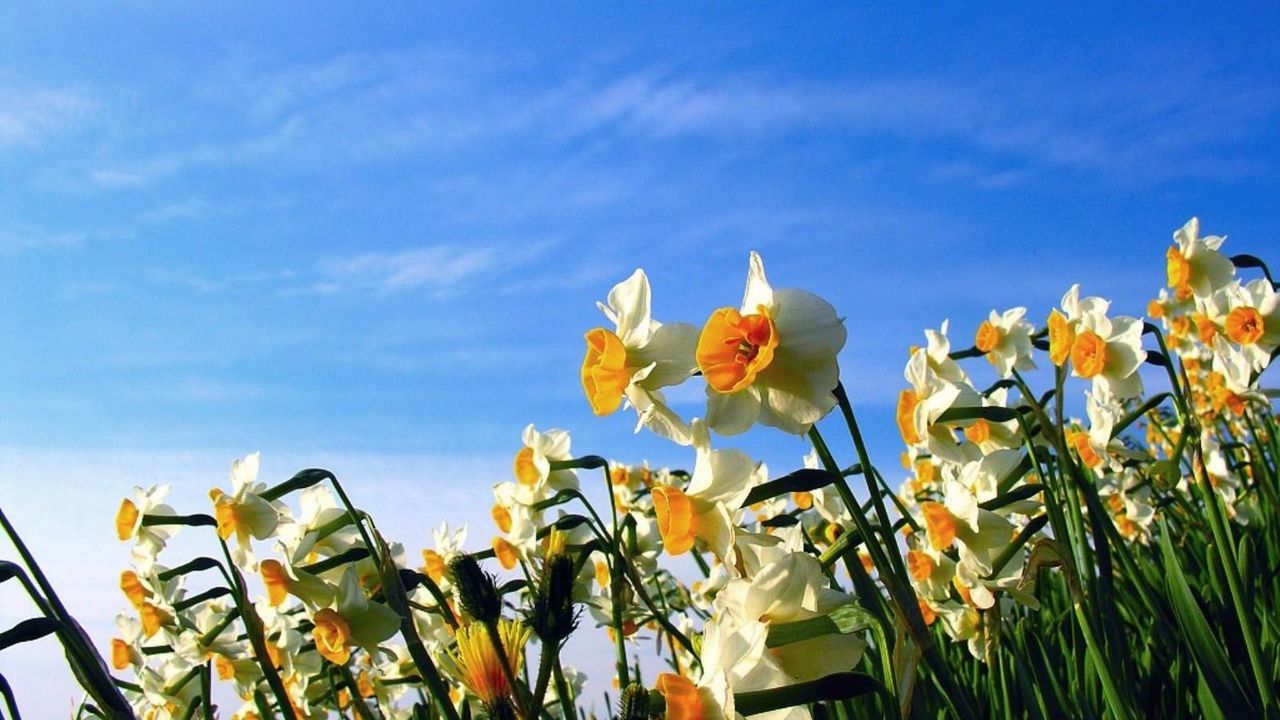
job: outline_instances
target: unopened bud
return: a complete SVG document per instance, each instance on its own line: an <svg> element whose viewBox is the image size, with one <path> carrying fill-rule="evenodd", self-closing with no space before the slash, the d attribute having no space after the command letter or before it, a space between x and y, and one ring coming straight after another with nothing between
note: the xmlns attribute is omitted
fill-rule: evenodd
<svg viewBox="0 0 1280 720"><path fill-rule="evenodd" d="M648 720L651 716L649 697L649 691L638 683L632 683L623 689L621 695L619 713L620 720Z"/></svg>
<svg viewBox="0 0 1280 720"><path fill-rule="evenodd" d="M494 576L484 571L477 560L470 554L459 553L449 560L448 567L451 580L457 589L458 597L464 611L473 619L482 623L496 622L501 614L501 597L497 589Z"/></svg>
<svg viewBox="0 0 1280 720"><path fill-rule="evenodd" d="M573 559L566 554L555 554L544 563L529 618L529 625L542 642L551 645L562 643L577 627L577 615L572 596L577 573Z"/></svg>

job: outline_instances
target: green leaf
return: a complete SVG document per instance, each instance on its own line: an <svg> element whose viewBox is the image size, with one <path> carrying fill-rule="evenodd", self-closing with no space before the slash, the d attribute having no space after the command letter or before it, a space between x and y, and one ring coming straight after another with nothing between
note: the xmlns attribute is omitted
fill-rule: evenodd
<svg viewBox="0 0 1280 720"><path fill-rule="evenodd" d="M953 407L942 413L935 423L942 424L958 422L969 420L982 419L992 422L1002 423L1016 420L1019 415L1019 410L997 406L989 406L981 407L972 406L968 407ZM1028 408L1023 409L1030 412Z"/></svg>
<svg viewBox="0 0 1280 720"><path fill-rule="evenodd" d="M1011 504L1032 498L1042 493L1044 489L1039 483L1024 485L1004 493L990 500L980 503L979 507L985 510L993 511Z"/></svg>
<svg viewBox="0 0 1280 720"><path fill-rule="evenodd" d="M1167 392L1161 392L1149 398L1143 403L1127 414L1118 422L1113 427L1110 438L1114 438L1147 413L1154 409L1167 399L1171 399L1172 395Z"/></svg>
<svg viewBox="0 0 1280 720"><path fill-rule="evenodd" d="M1257 713L1249 702L1233 672L1226 656L1213 634L1187 583L1181 567L1175 556L1169 539L1170 533L1166 523L1162 521L1159 541L1164 567L1167 590L1173 607L1175 617L1188 643L1194 660L1217 703L1228 717L1256 717Z"/></svg>
<svg viewBox="0 0 1280 720"><path fill-rule="evenodd" d="M846 672L834 674L815 680L762 691L735 693L735 709L745 716L822 701L851 699L872 692L887 695L885 688L878 679L863 673Z"/></svg>
<svg viewBox="0 0 1280 720"><path fill-rule="evenodd" d="M1044 513L1030 520L1030 521L1014 539L1000 554L992 564L992 572L986 577L990 579L996 577L1020 549L1038 532L1043 528L1048 521L1048 516Z"/></svg>
<svg viewBox="0 0 1280 720"><path fill-rule="evenodd" d="M39 639L57 631L61 627L61 623L56 619L48 617L38 617L22 621L8 630L0 634L0 651L13 645Z"/></svg>
<svg viewBox="0 0 1280 720"><path fill-rule="evenodd" d="M761 484L753 488L740 506L745 507L767 500L794 492L807 492L825 487L838 481L840 476L822 469L805 468L795 471L784 476Z"/></svg>
<svg viewBox="0 0 1280 720"><path fill-rule="evenodd" d="M867 628L877 620L868 611L855 605L849 604L837 608L828 614L797 621L770 624L765 646L772 648L795 643L829 634L850 634Z"/></svg>

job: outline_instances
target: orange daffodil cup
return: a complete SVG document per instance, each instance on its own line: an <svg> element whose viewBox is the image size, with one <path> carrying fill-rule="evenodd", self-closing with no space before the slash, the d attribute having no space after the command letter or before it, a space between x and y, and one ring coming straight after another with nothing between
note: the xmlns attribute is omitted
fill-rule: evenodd
<svg viewBox="0 0 1280 720"><path fill-rule="evenodd" d="M832 393L839 382L837 356L848 337L843 321L828 302L809 292L795 289L774 290L766 278L762 258L752 251L744 296L740 308L725 307L714 311L704 325L697 343L696 362L706 381L708 398L707 421L710 428L723 435L738 435L757 423L801 435L814 423L826 415L836 404Z"/></svg>

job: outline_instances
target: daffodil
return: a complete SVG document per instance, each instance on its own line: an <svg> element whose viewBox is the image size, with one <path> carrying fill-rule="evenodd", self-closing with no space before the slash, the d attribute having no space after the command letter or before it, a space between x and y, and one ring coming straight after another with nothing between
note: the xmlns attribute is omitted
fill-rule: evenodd
<svg viewBox="0 0 1280 720"><path fill-rule="evenodd" d="M317 651L327 659L337 664L346 664L352 648L361 647L372 653L380 643L393 635L400 628L400 617L385 605L370 600L360 587L354 568L349 566L345 572L339 585L335 606L319 609L312 615L313 633Z"/></svg>
<svg viewBox="0 0 1280 720"><path fill-rule="evenodd" d="M451 588L451 582L446 571L447 564L450 558L463 551L469 529L464 525L459 529L450 530L448 523L444 522L440 527L433 530L434 549L423 549L422 554L424 562L421 572L431 578L436 585L446 592Z"/></svg>
<svg viewBox="0 0 1280 720"><path fill-rule="evenodd" d="M950 408L979 407L983 404L981 395L967 384L958 384L946 381L931 370L927 351L918 348L911 356L903 373L911 387L900 391L896 411L897 425L903 440L909 447L926 448L934 456L952 461L963 461L971 458L966 450L957 443L953 428L936 423L940 416Z"/></svg>
<svg viewBox="0 0 1280 720"><path fill-rule="evenodd" d="M1237 345L1253 371L1260 372L1266 368L1280 343L1280 295L1266 279L1261 278L1245 284L1234 283L1221 292L1227 311L1221 317L1223 332L1231 343Z"/></svg>
<svg viewBox="0 0 1280 720"><path fill-rule="evenodd" d="M224 540L235 538L235 544L230 548L232 559L241 567L252 568L256 562L249 537L262 540L272 537L279 522L280 510L259 495L266 489L265 483L256 482L259 466L259 452L233 462L231 471L232 493L228 494L217 488L210 491L219 536Z"/></svg>
<svg viewBox="0 0 1280 720"><path fill-rule="evenodd" d="M751 623L769 625L806 620L828 614L837 608L852 602L852 597L831 589L818 561L813 555L800 551L791 551L760 567L751 577L732 579L716 597L717 617L723 627L737 627ZM836 633L823 635L772 648L769 652L777 666L794 682L812 680L833 672L853 668L866 645L858 635Z"/></svg>
<svg viewBox="0 0 1280 720"><path fill-rule="evenodd" d="M324 485L314 485L299 493L300 514L294 518L282 513L275 534L280 549L291 564L314 562L321 557L333 557L362 544L359 533L344 507L340 506L332 491Z"/></svg>
<svg viewBox="0 0 1280 720"><path fill-rule="evenodd" d="M655 512L664 547L670 555L679 555L689 550L697 539L704 541L722 561L730 557L736 524L735 519L740 516L740 505L752 488L767 478L767 468L761 463L757 463L741 451L732 449L711 450L706 425L696 418L692 425L692 441L697 453L694 470L687 489L683 490L674 485L657 485L652 491Z"/></svg>
<svg viewBox="0 0 1280 720"><path fill-rule="evenodd" d="M1094 393L1122 400L1142 395L1142 383L1138 371L1147 354L1141 347L1142 322L1134 318L1121 316L1109 318L1102 308L1092 308L1081 313L1070 355L1073 376L1091 380Z"/></svg>
<svg viewBox="0 0 1280 720"><path fill-rule="evenodd" d="M638 270L610 291L607 304L597 303L598 307L615 326L614 330L595 328L586 334L587 351L582 367L581 380L589 402L595 415L607 415L616 411L625 401L636 409L639 416L636 431L645 425L659 434L685 446L690 442L688 425L666 404L660 388L678 384L691 377L696 369L694 354L698 335L696 327L682 323L662 324L652 318L650 284L643 270Z"/></svg>
<svg viewBox="0 0 1280 720"><path fill-rule="evenodd" d="M163 502L170 490L169 485L158 485L145 489L134 486L132 498L127 498L122 501L115 518L116 533L119 540L124 541L134 540L135 544L132 553L135 564L142 566L150 565L176 530L176 525L144 525L143 521L146 516L177 515L172 507Z"/></svg>
<svg viewBox="0 0 1280 720"><path fill-rule="evenodd" d="M1016 307L1001 313L991 310L988 319L980 324L975 337L975 348L984 354L1003 379L1009 377L1013 370L1024 371L1034 369L1035 365L1032 359L1033 346L1031 341L1032 325L1023 319L1026 313L1026 307Z"/></svg>
<svg viewBox="0 0 1280 720"><path fill-rule="evenodd" d="M540 432L530 423L522 433L523 445L514 458L513 471L516 481L512 497L517 502L527 505L532 505L551 496L561 489L575 489L579 486L575 471L571 469L551 470L551 461L562 461L571 459L570 449L571 439L567 431L556 429Z"/></svg>
<svg viewBox="0 0 1280 720"><path fill-rule="evenodd" d="M1228 284L1234 276L1235 268L1231 261L1218 251L1226 237L1212 236L1201 238L1198 218L1192 217L1182 228L1175 232L1173 237L1175 244L1167 250L1167 285L1174 290L1178 299L1185 300L1193 296L1200 298L1207 297Z"/></svg>
<svg viewBox="0 0 1280 720"><path fill-rule="evenodd" d="M847 339L844 324L830 304L810 292L792 289L774 290L767 281L761 256L751 252L745 294L740 308L725 307L712 312L697 341L696 362L707 384L708 401L707 424L717 432L727 436L744 432L757 422L800 435L835 406L834 390L839 381L836 357Z"/></svg>

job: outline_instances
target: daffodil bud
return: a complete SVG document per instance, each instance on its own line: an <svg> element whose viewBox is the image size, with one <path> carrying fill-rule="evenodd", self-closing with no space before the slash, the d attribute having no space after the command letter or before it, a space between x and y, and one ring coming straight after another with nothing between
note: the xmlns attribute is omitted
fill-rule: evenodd
<svg viewBox="0 0 1280 720"><path fill-rule="evenodd" d="M517 716L511 702L508 698L500 698L495 702L487 706L490 720L517 720Z"/></svg>
<svg viewBox="0 0 1280 720"><path fill-rule="evenodd" d="M457 589L460 602L464 611L474 619L482 623L496 622L501 615L501 598L492 575L484 571L472 555L460 553L449 561L448 567L451 580Z"/></svg>
<svg viewBox="0 0 1280 720"><path fill-rule="evenodd" d="M551 645L562 643L574 630L577 624L577 615L572 597L576 573L575 563L570 556L558 552L545 562L534 599L529 621L530 626L542 642Z"/></svg>
<svg viewBox="0 0 1280 720"><path fill-rule="evenodd" d="M619 713L620 720L648 720L651 716L648 690L638 683L633 683L624 688L621 694Z"/></svg>

